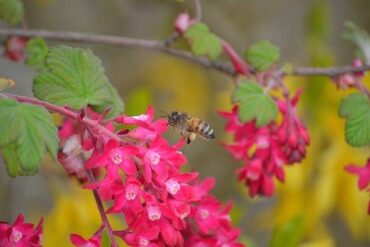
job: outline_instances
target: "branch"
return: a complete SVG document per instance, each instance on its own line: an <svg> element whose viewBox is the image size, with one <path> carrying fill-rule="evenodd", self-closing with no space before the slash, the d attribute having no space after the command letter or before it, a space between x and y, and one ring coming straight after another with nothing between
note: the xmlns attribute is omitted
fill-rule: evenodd
<svg viewBox="0 0 370 247"><path fill-rule="evenodd" d="M230 75L235 75L236 73L234 69L229 64L225 64L221 62L213 62L205 57L196 57L189 52L182 50L170 48L166 42L154 40L147 40L130 38L126 37L94 34L90 34L75 32L54 31L40 30L9 29L0 29L0 36L18 36L31 38L34 37L42 37L49 40L76 42L95 44L101 44L119 46L141 48L158 51L190 61L201 65L207 68L211 68Z"/></svg>
<svg viewBox="0 0 370 247"><path fill-rule="evenodd" d="M193 0L194 4L194 9L195 13L194 14L195 20L199 22L200 20L201 22L202 14L202 7L200 3L200 0Z"/></svg>
<svg viewBox="0 0 370 247"><path fill-rule="evenodd" d="M96 202L101 218L103 224L107 231L109 238L111 242L111 246L114 247L118 247L118 244L116 240L114 235L113 230L110 224L104 209L103 203L99 194L97 190L95 188L93 191L94 198ZM91 171L87 171L87 176L90 183L95 183L95 179L93 174Z"/></svg>
<svg viewBox="0 0 370 247"><path fill-rule="evenodd" d="M298 67L294 68L292 75L299 76L322 76L335 77L343 74L350 73L366 71L370 71L370 65L360 66L362 67L356 67L349 65L350 66L336 67L321 68L309 67Z"/></svg>
<svg viewBox="0 0 370 247"><path fill-rule="evenodd" d="M114 140L121 141L122 141L122 138L121 138L107 129L96 121L85 117L81 120L79 114L60 106L55 105L47 102L32 98L16 95L10 94L4 93L6 94L1 94L9 98L12 98L20 102L30 103L31 104L41 106L49 110L50 111L58 113L64 116L72 119L78 121L80 121L84 124L98 131L96 133L100 133Z"/></svg>
<svg viewBox="0 0 370 247"><path fill-rule="evenodd" d="M158 51L190 61L201 65L207 68L216 70L231 76L237 75L237 73L233 67L228 63L220 61L211 61L205 57L197 57L186 51L178 49L167 47L164 41L137 39L126 37L94 34L90 34L75 32L52 31L42 30L7 29L0 29L0 36L10 36L33 37L41 37L50 40L87 43L111 45L129 47L141 48ZM300 67L293 68L291 75L300 76L325 76L334 77L343 74L370 70L370 65L358 67L349 66L324 68Z"/></svg>

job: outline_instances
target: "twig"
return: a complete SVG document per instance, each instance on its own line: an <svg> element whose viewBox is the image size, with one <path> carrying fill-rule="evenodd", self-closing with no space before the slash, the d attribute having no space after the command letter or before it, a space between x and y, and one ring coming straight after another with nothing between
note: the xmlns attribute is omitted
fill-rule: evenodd
<svg viewBox="0 0 370 247"><path fill-rule="evenodd" d="M235 76L237 73L233 67L228 63L220 61L211 61L205 57L197 57L186 51L167 47L162 41L152 40L137 39L126 37L105 35L93 34L88 34L76 32L66 32L58 31L36 30L9 29L0 29L0 36L42 37L46 39L53 40L79 42L122 46L148 49L163 52L173 56L179 57L201 65L207 68L213 69L229 75ZM334 77L343 74L370 70L370 65L358 67L349 66L321 68L305 67L299 67L293 68L291 75L300 76L325 76Z"/></svg>
<svg viewBox="0 0 370 247"><path fill-rule="evenodd" d="M0 36L10 36L33 37L42 37L49 40L89 43L94 44L101 44L149 49L150 50L154 50L162 52L185 59L194 63L197 63L207 68L212 68L227 74L234 75L236 71L231 66L231 65L219 62L213 62L204 57L195 57L189 52L182 50L167 47L162 41L137 39L126 37L83 33L75 32L52 31L42 30L5 29L0 29Z"/></svg>
<svg viewBox="0 0 370 247"><path fill-rule="evenodd" d="M113 230L110 224L106 214L104 208L101 198L97 190L95 188L93 191L94 198L96 202L102 221L103 224L107 231L109 238L111 242L111 246L114 247L118 247L118 244L116 240L114 235ZM91 170L87 171L87 176L90 183L95 183L95 179L91 171L89 171Z"/></svg>
<svg viewBox="0 0 370 247"><path fill-rule="evenodd" d="M292 75L299 76L322 76L335 77L343 74L350 73L365 71L369 71L370 69L370 65L360 66L362 67L356 67L349 65L350 66L334 67L323 68L307 67L297 67L293 69Z"/></svg>
<svg viewBox="0 0 370 247"><path fill-rule="evenodd" d="M9 98L12 98L20 102L24 102L29 103L35 105L41 106L53 112L55 112L72 119L77 121L81 121L84 124L96 130L97 130L97 132L102 134L114 140L121 141L123 140L119 137L119 136L105 128L105 127L99 124L95 121L85 117L81 120L80 116L79 114L62 107L43 101L32 98L17 95L9 94L1 94Z"/></svg>
<svg viewBox="0 0 370 247"><path fill-rule="evenodd" d="M201 22L202 16L202 7L200 3L200 0L193 0L194 4L194 9L195 13L194 14L195 20L199 22L200 20Z"/></svg>

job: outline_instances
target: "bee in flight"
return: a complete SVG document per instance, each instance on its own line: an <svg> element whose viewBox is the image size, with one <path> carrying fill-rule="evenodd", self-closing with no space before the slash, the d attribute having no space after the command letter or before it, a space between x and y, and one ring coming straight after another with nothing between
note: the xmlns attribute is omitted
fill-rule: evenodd
<svg viewBox="0 0 370 247"><path fill-rule="evenodd" d="M212 127L207 123L204 121L197 118L190 117L187 113L179 112L175 111L170 114L165 116L169 119L168 120L167 124L175 128L180 131L181 135L186 137L187 139L187 144L189 144L193 141L195 140L197 134L206 139L215 139L214 131Z"/></svg>

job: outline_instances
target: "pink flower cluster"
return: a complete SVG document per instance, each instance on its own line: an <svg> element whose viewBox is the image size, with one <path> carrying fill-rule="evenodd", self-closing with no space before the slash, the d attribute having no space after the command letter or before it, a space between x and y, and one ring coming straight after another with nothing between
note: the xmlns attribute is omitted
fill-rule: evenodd
<svg viewBox="0 0 370 247"><path fill-rule="evenodd" d="M270 196L274 193L275 187L273 180L275 176L280 182L284 182L284 175L283 164L292 164L296 162L300 162L306 155L306 149L310 142L308 132L296 114L296 106L301 93L300 91L292 99L284 101L278 101L278 106L283 118L281 123L274 122L262 127L257 127L254 121L243 123L239 122L238 111L238 106L234 106L232 112L220 112L220 115L227 119L225 130L233 134L233 143L223 145L230 152L235 159L244 161L244 167L238 170L238 179L244 182L249 188L249 194L252 196L258 195Z"/></svg>
<svg viewBox="0 0 370 247"><path fill-rule="evenodd" d="M230 205L224 208L209 192L216 182L212 179L207 179L200 183L197 181L198 173L194 172L183 173L179 170L187 163L187 159L179 150L184 143L183 138L176 145L171 145L161 136L167 130L167 123L164 118L153 122L154 112L150 107L146 114L133 117L120 115L107 125L112 127L112 123L124 126L134 126L128 130L120 131L122 141L101 136L93 130L82 129L67 120L59 132L64 144L62 159L64 165L69 172L84 178L84 169L100 173L98 181L86 184L85 188L98 190L102 200L111 202L111 206L106 213L120 214L124 216L127 228L115 231L115 235L121 238L130 246L150 247L161 246L244 246L236 242L240 233L238 229L232 227L229 215ZM70 236L75 246L82 246L87 243L97 246L95 242L100 241L99 232L88 241L77 235ZM80 163L84 156L88 157L87 161ZM81 151L73 152L74 147Z"/></svg>
<svg viewBox="0 0 370 247"><path fill-rule="evenodd" d="M11 225L6 222L0 222L0 247L39 247L43 245L41 243L42 239L42 218L35 228L33 224L24 222L24 217L21 213L12 225Z"/></svg>
<svg viewBox="0 0 370 247"><path fill-rule="evenodd" d="M370 158L369 158L366 165L364 167L360 167L352 165L349 165L345 167L345 170L350 173L352 173L358 176L358 187L361 191L362 190L366 189L367 192L370 192ZM368 207L368 214L370 214L370 202L369 200Z"/></svg>

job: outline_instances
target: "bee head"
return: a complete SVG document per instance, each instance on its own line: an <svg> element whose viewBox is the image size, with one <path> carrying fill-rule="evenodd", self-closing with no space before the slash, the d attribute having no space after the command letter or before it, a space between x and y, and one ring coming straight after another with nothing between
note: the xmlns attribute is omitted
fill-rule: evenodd
<svg viewBox="0 0 370 247"><path fill-rule="evenodd" d="M167 116L168 120L168 125L169 125L173 126L177 124L180 119L181 116L179 115L177 111L172 112L170 115Z"/></svg>

